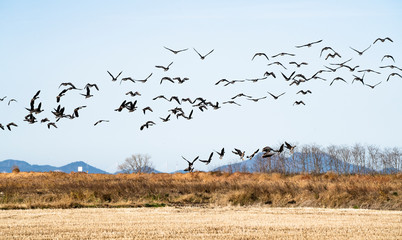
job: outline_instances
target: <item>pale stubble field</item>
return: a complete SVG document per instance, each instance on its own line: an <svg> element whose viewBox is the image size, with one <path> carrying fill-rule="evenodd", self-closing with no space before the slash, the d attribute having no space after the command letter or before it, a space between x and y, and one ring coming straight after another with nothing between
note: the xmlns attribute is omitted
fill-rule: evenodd
<svg viewBox="0 0 402 240"><path fill-rule="evenodd" d="M390 211L347 209L291 208L243 207L166 207L162 208L104 208L62 209L8 210L0 211L0 239L402 239L402 211Z"/></svg>

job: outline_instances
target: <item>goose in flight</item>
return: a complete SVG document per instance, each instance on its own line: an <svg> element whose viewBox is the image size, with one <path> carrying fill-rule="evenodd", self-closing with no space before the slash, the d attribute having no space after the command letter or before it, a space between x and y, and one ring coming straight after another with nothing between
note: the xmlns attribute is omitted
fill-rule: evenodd
<svg viewBox="0 0 402 240"><path fill-rule="evenodd" d="M360 66L358 65L354 67L351 67L347 65L342 65L339 67L344 67L349 69L351 71L349 72L353 72Z"/></svg>
<svg viewBox="0 0 402 240"><path fill-rule="evenodd" d="M302 45L298 46L294 46L297 48L308 47L310 47L314 44L316 44L321 42L324 40L320 40L312 42Z"/></svg>
<svg viewBox="0 0 402 240"><path fill-rule="evenodd" d="M274 150L274 152L278 153L282 153L284 149L284 143L282 144L281 145L278 150Z"/></svg>
<svg viewBox="0 0 402 240"><path fill-rule="evenodd" d="M329 58L333 58L337 57L341 58L341 55L339 53L335 52L336 53L331 53L333 54L329 53L326 57L325 60L327 60Z"/></svg>
<svg viewBox="0 0 402 240"><path fill-rule="evenodd" d="M279 53L271 57L274 58L280 56L295 56L295 54L288 53L285 52Z"/></svg>
<svg viewBox="0 0 402 240"><path fill-rule="evenodd" d="M72 88L67 88L69 89L63 89L56 97L56 102L59 103L61 99L62 96L64 96L66 95L64 94Z"/></svg>
<svg viewBox="0 0 402 240"><path fill-rule="evenodd" d="M293 71L291 75L288 77L283 73L281 72L282 75L286 81L290 81L293 76L295 73L295 71Z"/></svg>
<svg viewBox="0 0 402 240"><path fill-rule="evenodd" d="M365 72L362 77L359 77L355 75L354 76L353 74L354 78L352 81L352 85L354 81L360 81L364 86L364 79L363 81L365 74Z"/></svg>
<svg viewBox="0 0 402 240"><path fill-rule="evenodd" d="M294 104L298 105L303 104L304 105L306 104L302 101L295 101L293 105L296 105Z"/></svg>
<svg viewBox="0 0 402 240"><path fill-rule="evenodd" d="M370 72L380 74L382 73L375 71L371 69L362 69L364 70L360 70L356 72Z"/></svg>
<svg viewBox="0 0 402 240"><path fill-rule="evenodd" d="M160 117L160 119L164 122L166 122L170 120L170 118L171 114L170 114L165 118Z"/></svg>
<svg viewBox="0 0 402 240"><path fill-rule="evenodd" d="M308 63L304 62L299 63L292 61L293 62L289 62L289 64L293 64L296 65L297 68L299 68L303 65L308 65Z"/></svg>
<svg viewBox="0 0 402 240"><path fill-rule="evenodd" d="M168 66L164 67L165 66L157 65L154 67L159 68L160 68L164 70L165 72L169 70L170 66L174 63L172 61Z"/></svg>
<svg viewBox="0 0 402 240"><path fill-rule="evenodd" d="M47 118L44 118L43 120L42 118L40 122L43 123L51 121Z"/></svg>
<svg viewBox="0 0 402 240"><path fill-rule="evenodd" d="M2 97L4 98L0 98L0 101L4 101L5 98L7 98L7 96Z"/></svg>
<svg viewBox="0 0 402 240"><path fill-rule="evenodd" d="M237 82L243 82L246 80L233 80L228 82L223 86L229 86L227 85L233 84Z"/></svg>
<svg viewBox="0 0 402 240"><path fill-rule="evenodd" d="M203 59L204 61L205 57L206 57L214 51L214 49L213 49L208 53L205 55L204 56L199 53L195 48L193 48L196 53L198 54L202 61Z"/></svg>
<svg viewBox="0 0 402 240"><path fill-rule="evenodd" d="M340 77L335 77L337 78L334 78L330 84L330 87L334 82L335 81L342 81L346 83L347 83L344 79Z"/></svg>
<svg viewBox="0 0 402 240"><path fill-rule="evenodd" d="M152 126L156 124L152 121L148 121L140 127L141 132L144 128L150 128L148 127Z"/></svg>
<svg viewBox="0 0 402 240"><path fill-rule="evenodd" d="M177 80L179 84L185 83L184 82L189 80L189 78L187 77L182 78L178 77L176 77L171 80Z"/></svg>
<svg viewBox="0 0 402 240"><path fill-rule="evenodd" d="M226 79L220 79L219 81L214 84L217 85L223 82L229 83L230 81Z"/></svg>
<svg viewBox="0 0 402 240"><path fill-rule="evenodd" d="M277 61L278 62L273 62L268 64L267 66L273 65L273 64L281 66L285 69L287 70L287 68L281 63Z"/></svg>
<svg viewBox="0 0 402 240"><path fill-rule="evenodd" d="M55 128L57 128L56 124L53 122L49 122L47 125L47 126L49 130L51 126Z"/></svg>
<svg viewBox="0 0 402 240"><path fill-rule="evenodd" d="M365 85L371 88L372 89L373 89L382 82L380 80L380 82L374 85L364 84Z"/></svg>
<svg viewBox="0 0 402 240"><path fill-rule="evenodd" d="M8 101L8 105L10 105L11 102L17 102L17 100L15 99L11 99Z"/></svg>
<svg viewBox="0 0 402 240"><path fill-rule="evenodd" d="M90 94L90 88L88 87L84 88L86 89L86 94L82 94L80 95L85 96L86 99L94 96Z"/></svg>
<svg viewBox="0 0 402 240"><path fill-rule="evenodd" d="M284 92L276 96L269 92L267 93L269 94L276 100L281 96L285 94L287 92Z"/></svg>
<svg viewBox="0 0 402 240"><path fill-rule="evenodd" d="M364 52L368 50L371 46L370 44L370 46L365 49L366 50L360 51L359 51L351 47L350 48L356 52L357 52L359 56L363 55Z"/></svg>
<svg viewBox="0 0 402 240"><path fill-rule="evenodd" d="M213 152L212 151L208 159L207 160L203 160L199 159L199 161L205 163L207 166L211 161L213 156Z"/></svg>
<svg viewBox="0 0 402 240"><path fill-rule="evenodd" d="M262 100L268 97L266 96L258 98L247 98L247 100L254 101L255 102L259 102L257 101Z"/></svg>
<svg viewBox="0 0 402 240"><path fill-rule="evenodd" d="M158 96L153 98L152 100L153 100L162 99L160 98L167 100L168 102L168 100L165 96L161 95Z"/></svg>
<svg viewBox="0 0 402 240"><path fill-rule="evenodd" d="M322 57L322 53L327 50L330 50L334 52L332 53L336 53L337 52L333 50L332 47L326 47L322 48L322 49L320 53L320 59Z"/></svg>
<svg viewBox="0 0 402 240"><path fill-rule="evenodd" d="M263 148L262 151L265 152L269 152L276 151L269 146L267 146Z"/></svg>
<svg viewBox="0 0 402 240"><path fill-rule="evenodd" d="M276 78L276 74L275 76L274 72L270 72L266 71L264 74L265 77L274 76L272 77Z"/></svg>
<svg viewBox="0 0 402 240"><path fill-rule="evenodd" d="M257 150L250 155L251 156L246 156L246 158L251 160L252 159L253 159L255 155L259 152L259 149L257 149Z"/></svg>
<svg viewBox="0 0 402 240"><path fill-rule="evenodd" d="M107 72L110 76L112 79L112 81L117 81L118 77L122 74L122 70L115 78L108 70Z"/></svg>
<svg viewBox="0 0 402 240"><path fill-rule="evenodd" d="M80 106L74 109L74 112L73 116L78 117L79 117L79 115L78 111L81 109L86 108L86 106Z"/></svg>
<svg viewBox="0 0 402 240"><path fill-rule="evenodd" d="M267 77L262 77L264 78L256 78L250 79L246 79L246 81L251 81L255 83L256 82L267 79Z"/></svg>
<svg viewBox="0 0 402 240"><path fill-rule="evenodd" d="M300 91L295 94L303 93L301 94L305 95L309 93L311 94L312 92L309 90L305 90L307 91L300 90Z"/></svg>
<svg viewBox="0 0 402 240"><path fill-rule="evenodd" d="M384 38L378 38L372 43L374 44L378 41L385 42L383 41L389 40L387 41L393 42L393 40L388 37Z"/></svg>
<svg viewBox="0 0 402 240"><path fill-rule="evenodd" d="M71 90L74 89L78 90L82 90L83 89L79 89L74 86L71 82L64 82L66 83L62 83L59 85L59 89L61 86L69 86L71 87L67 89Z"/></svg>
<svg viewBox="0 0 402 240"><path fill-rule="evenodd" d="M163 77L160 82L161 85L163 81L167 81L166 80L171 82L174 83L173 79L169 77Z"/></svg>
<svg viewBox="0 0 402 240"><path fill-rule="evenodd" d="M174 100L180 105L181 105L181 103L178 97L179 96L172 96L169 100L170 103L173 99Z"/></svg>
<svg viewBox="0 0 402 240"><path fill-rule="evenodd" d="M133 78L129 77L124 77L126 78L122 78L120 82L120 84L124 81L130 81L134 83L135 83L135 80Z"/></svg>
<svg viewBox="0 0 402 240"><path fill-rule="evenodd" d="M153 112L153 109L152 111L151 107L148 106L142 109L144 116L147 110L151 112Z"/></svg>
<svg viewBox="0 0 402 240"><path fill-rule="evenodd" d="M244 160L245 152L246 151L242 151L236 148L235 147L234 151L231 152L237 155L240 155L238 156L242 159L240 160Z"/></svg>
<svg viewBox="0 0 402 240"><path fill-rule="evenodd" d="M263 56L268 60L269 60L268 56L264 53L260 52L256 53L255 53L252 59L253 61L255 57L258 56Z"/></svg>
<svg viewBox="0 0 402 240"><path fill-rule="evenodd" d="M103 122L109 122L109 120L98 120L98 121L94 123L94 127L95 126Z"/></svg>
<svg viewBox="0 0 402 240"><path fill-rule="evenodd" d="M188 50L188 48L179 50L175 50L168 48L164 46L164 48L175 54L177 54L184 51Z"/></svg>
<svg viewBox="0 0 402 240"><path fill-rule="evenodd" d="M241 106L241 105L232 100L230 101L226 101L221 104L234 104L240 106Z"/></svg>
<svg viewBox="0 0 402 240"><path fill-rule="evenodd" d="M402 78L402 76L398 73L391 73L388 77L386 81L387 81L391 78L390 77L394 76L398 76L398 77Z"/></svg>
<svg viewBox="0 0 402 240"><path fill-rule="evenodd" d="M277 153L271 152L265 152L262 156L262 158L269 158L275 155Z"/></svg>
<svg viewBox="0 0 402 240"><path fill-rule="evenodd" d="M9 131L11 131L11 126L18 127L18 125L13 122L9 123L6 125L6 126Z"/></svg>
<svg viewBox="0 0 402 240"><path fill-rule="evenodd" d="M147 80L151 77L153 73L151 73L148 77L142 80L137 80L136 78L135 82L136 81L144 83L148 81Z"/></svg>
<svg viewBox="0 0 402 240"><path fill-rule="evenodd" d="M215 152L219 155L219 159L222 159L224 157L225 151L223 147L220 152L216 151Z"/></svg>
<svg viewBox="0 0 402 240"><path fill-rule="evenodd" d="M392 59L395 64L395 61L393 57L394 56L388 55L383 55L385 56L381 59L381 63L384 59L384 58L388 58Z"/></svg>
<svg viewBox="0 0 402 240"><path fill-rule="evenodd" d="M125 107L126 109L127 102L128 101L124 100L119 107L120 108L115 109L115 111L121 112Z"/></svg>
<svg viewBox="0 0 402 240"><path fill-rule="evenodd" d="M293 146L285 141L285 147L290 150L290 151L293 155L294 147L295 149L296 145Z"/></svg>
<svg viewBox="0 0 402 240"><path fill-rule="evenodd" d="M3 130L5 130L4 126L0 123L0 128Z"/></svg>
<svg viewBox="0 0 402 240"><path fill-rule="evenodd" d="M138 91L134 92L132 91L127 92L125 95L129 95L133 97L137 96L141 96L141 95Z"/></svg>
<svg viewBox="0 0 402 240"><path fill-rule="evenodd" d="M401 71L402 71L402 69L396 66L392 65L388 65L386 66L381 66L378 68L389 68L394 69L395 68Z"/></svg>
<svg viewBox="0 0 402 240"><path fill-rule="evenodd" d="M191 162L187 160L187 159L182 156L183 159L189 164L188 168L184 169L184 171L187 171L192 172L194 168L193 169L193 165L199 158L199 156L198 156L192 161Z"/></svg>
<svg viewBox="0 0 402 240"><path fill-rule="evenodd" d="M133 102L128 102L126 103L126 107L129 112L134 112L137 108L136 103L137 105L137 100Z"/></svg>

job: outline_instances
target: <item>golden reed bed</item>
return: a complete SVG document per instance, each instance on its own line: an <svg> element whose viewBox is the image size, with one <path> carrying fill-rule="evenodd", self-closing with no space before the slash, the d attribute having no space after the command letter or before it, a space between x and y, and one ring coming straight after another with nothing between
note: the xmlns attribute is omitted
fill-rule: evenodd
<svg viewBox="0 0 402 240"><path fill-rule="evenodd" d="M264 174L206 172L199 172L183 174L122 174L114 175L75 173L0 173L0 209L60 208L95 207L139 207L146 206L150 207L167 206L254 206L287 207L353 208L393 210L402 210L402 174L386 175L339 175L331 173L318 175L300 174L296 175Z"/></svg>

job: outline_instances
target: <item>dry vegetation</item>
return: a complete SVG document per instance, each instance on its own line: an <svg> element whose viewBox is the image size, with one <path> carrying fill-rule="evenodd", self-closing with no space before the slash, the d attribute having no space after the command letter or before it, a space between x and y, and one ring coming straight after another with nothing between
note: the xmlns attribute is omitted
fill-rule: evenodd
<svg viewBox="0 0 402 240"><path fill-rule="evenodd" d="M0 239L366 239L401 239L402 233L401 223L402 211L396 211L341 209L287 208L245 207L220 207L216 208L184 207L167 207L163 208L74 209L14 210L0 211Z"/></svg>
<svg viewBox="0 0 402 240"><path fill-rule="evenodd" d="M231 174L218 172L199 172L183 174L124 174L112 175L77 173L4 173L0 174L0 209L7 209L52 208L103 207L181 206L208 205L217 206L240 205L265 205L273 207L314 207L337 208L353 208L402 210L402 175L340 175L329 173L319 175L303 174L294 175L235 173Z"/></svg>

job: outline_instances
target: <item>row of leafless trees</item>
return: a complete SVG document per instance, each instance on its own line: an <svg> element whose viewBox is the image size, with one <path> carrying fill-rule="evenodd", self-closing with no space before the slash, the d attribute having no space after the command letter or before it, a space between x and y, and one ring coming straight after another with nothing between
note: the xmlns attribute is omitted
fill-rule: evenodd
<svg viewBox="0 0 402 240"><path fill-rule="evenodd" d="M389 174L396 173L402 170L402 149L397 147L389 148L383 148L373 145L364 146L360 144L356 144L352 146L342 146L332 145L327 147L323 147L315 144L310 145L305 145L298 147L292 155L287 151L269 158L262 158L262 154L256 155L252 164L240 163L228 166L225 170L231 172L239 171L256 172L263 172L298 173L302 172L311 173L321 173L330 171L342 174L353 174L351 173L364 174L380 173Z"/></svg>

